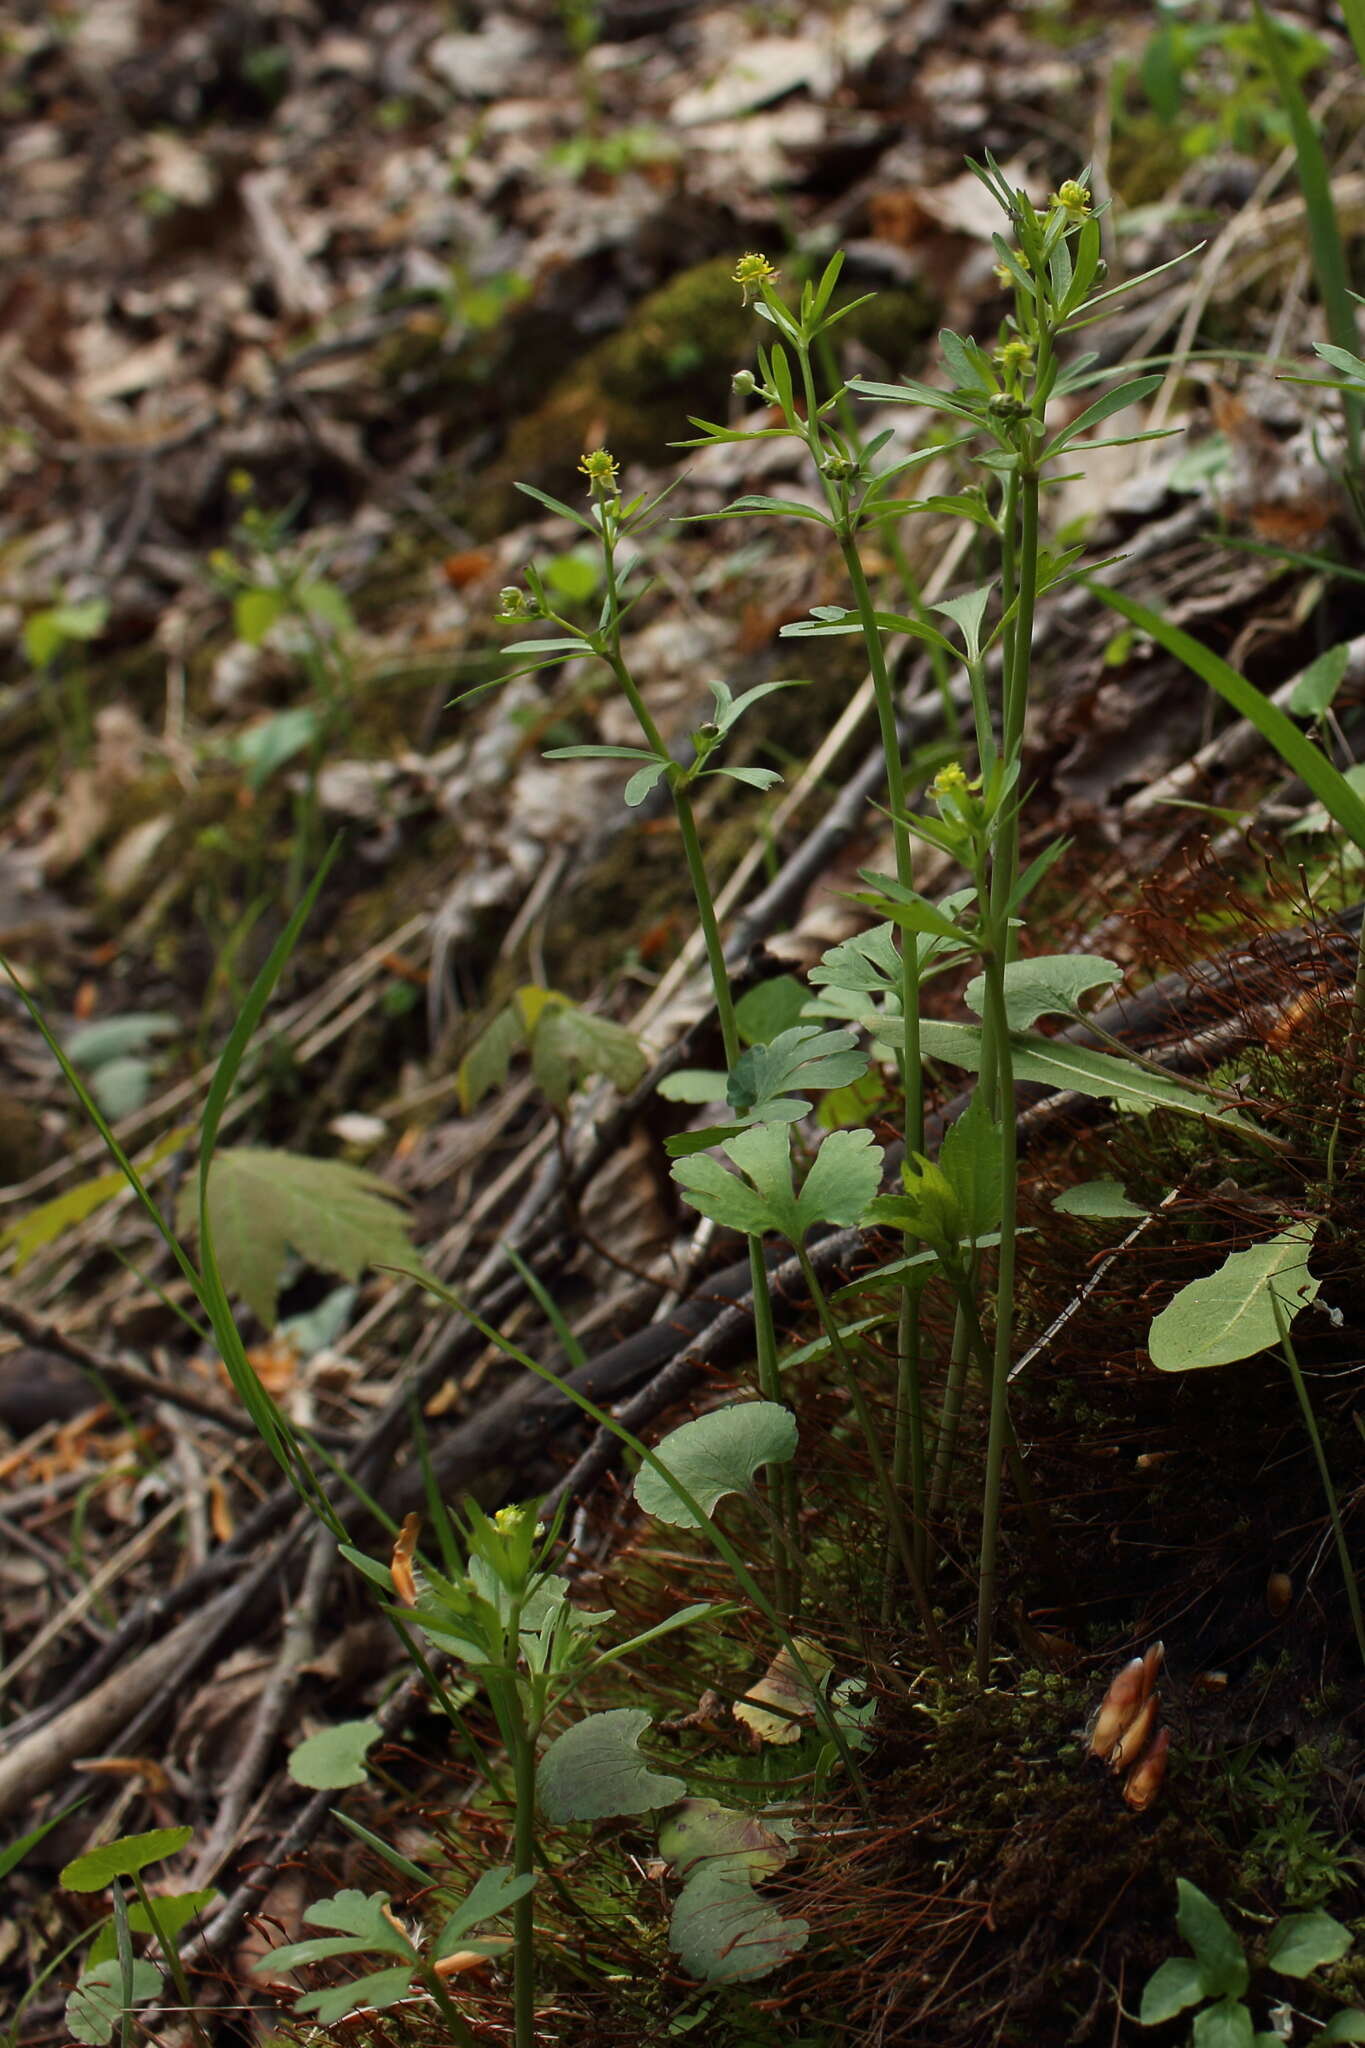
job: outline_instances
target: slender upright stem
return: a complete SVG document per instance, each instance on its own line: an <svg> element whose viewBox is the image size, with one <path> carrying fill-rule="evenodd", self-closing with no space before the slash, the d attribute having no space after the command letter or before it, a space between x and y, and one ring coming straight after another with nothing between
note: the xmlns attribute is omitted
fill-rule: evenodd
<svg viewBox="0 0 1365 2048"><path fill-rule="evenodd" d="M513 1681L512 1709L516 1730L511 1752L515 1788L514 1875L521 1876L533 1873L535 1865L535 1756L537 1731L526 1723ZM514 2019L516 2048L536 2048L534 1894L530 1890L513 1905L514 1971Z"/></svg>
<svg viewBox="0 0 1365 2048"><path fill-rule="evenodd" d="M918 1609L931 1652L941 1660L944 1648L925 1581L916 1559L893 1480L883 1457L877 1425L835 1319L804 1245L795 1246L805 1283L844 1382L863 1437L886 1519L905 1576Z"/></svg>
<svg viewBox="0 0 1365 2048"><path fill-rule="evenodd" d="M701 848L690 794L680 780L673 785L674 802L709 966L727 1070L734 1070L741 1050L737 1020L712 893ZM761 1237L747 1237L759 1388L766 1400L781 1402L782 1393L773 1310ZM778 1517L786 1533L786 1545L773 1553L774 1590L778 1606L785 1614L794 1612L799 1590L787 1560L799 1556L799 1507L794 1474L784 1464L775 1473L773 1489Z"/></svg>
<svg viewBox="0 0 1365 2048"><path fill-rule="evenodd" d="M1013 1307L1017 1210L1017 1126L1014 1111L1012 1049L1004 1006L1003 960L995 952L986 962L987 1001L995 1017L997 1096L1000 1105L1001 1239L997 1265L995 1326L980 1554L975 1670L979 1684L988 1681L994 1623L1003 1462L1009 1426L1008 1405L1008 1377L1013 1351Z"/></svg>
<svg viewBox="0 0 1365 2048"><path fill-rule="evenodd" d="M1289 1332L1289 1321L1272 1284L1270 1288L1271 1303L1284 1356L1299 1402L1321 1480L1343 1576L1356 1641L1363 1663L1365 1659L1365 1616L1362 1612L1359 1584L1347 1543L1337 1497L1309 1396Z"/></svg>

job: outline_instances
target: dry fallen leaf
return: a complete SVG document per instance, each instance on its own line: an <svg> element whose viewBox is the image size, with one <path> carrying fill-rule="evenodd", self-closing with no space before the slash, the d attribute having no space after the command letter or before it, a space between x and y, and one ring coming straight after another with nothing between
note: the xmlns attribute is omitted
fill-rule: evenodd
<svg viewBox="0 0 1365 2048"><path fill-rule="evenodd" d="M786 1745L798 1741L802 1733L801 1720L815 1715L815 1697L810 1685L798 1670L785 1646L777 1653L763 1677L733 1709L734 1718L749 1730L755 1741ZM816 1688L822 1685L832 1666L832 1660L819 1644L800 1638L794 1643Z"/></svg>
<svg viewBox="0 0 1365 2048"><path fill-rule="evenodd" d="M421 1517L416 1511L406 1516L394 1544L390 1568L396 1597L403 1605L416 1606L418 1598L418 1591L412 1567L412 1559L416 1549Z"/></svg>

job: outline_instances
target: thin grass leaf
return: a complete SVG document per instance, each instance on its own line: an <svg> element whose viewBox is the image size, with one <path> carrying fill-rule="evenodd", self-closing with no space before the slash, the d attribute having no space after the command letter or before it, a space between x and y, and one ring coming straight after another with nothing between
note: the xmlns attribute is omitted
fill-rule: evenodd
<svg viewBox="0 0 1365 2048"><path fill-rule="evenodd" d="M1354 352L1358 349L1357 324L1348 282L1348 271L1331 185L1331 176L1317 129L1301 87L1286 56L1278 23L1268 16L1260 0L1253 0L1253 15L1282 106L1290 124L1308 222L1310 254L1332 341L1338 347ZM1346 413L1353 454L1358 460L1361 413L1360 401L1346 400Z"/></svg>
<svg viewBox="0 0 1365 2048"><path fill-rule="evenodd" d="M1110 587L1085 578L1091 591L1190 668L1255 728L1293 772L1300 777L1357 846L1365 850L1365 803L1324 753L1306 737L1282 711L1218 655L1149 608Z"/></svg>

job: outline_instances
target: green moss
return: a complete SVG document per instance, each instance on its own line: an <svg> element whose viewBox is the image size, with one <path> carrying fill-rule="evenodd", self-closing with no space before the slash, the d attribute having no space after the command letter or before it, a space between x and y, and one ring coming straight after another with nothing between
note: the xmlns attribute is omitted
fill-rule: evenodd
<svg viewBox="0 0 1365 2048"><path fill-rule="evenodd" d="M590 440L605 442L620 460L659 463L671 443L687 435L689 415L724 418L729 406L729 380L738 368L750 365L763 332L752 310L745 308L733 279L734 257L727 254L684 270L641 302L616 334L596 345L553 385L543 403L512 426L503 455L484 480L465 518L477 534L486 538L504 529L517 516L516 481L528 481L563 495L578 493L577 460ZM874 351L891 371L904 366L934 326L937 310L928 293L899 289L874 296L833 333L836 342L842 333ZM845 300L861 295L849 288Z"/></svg>

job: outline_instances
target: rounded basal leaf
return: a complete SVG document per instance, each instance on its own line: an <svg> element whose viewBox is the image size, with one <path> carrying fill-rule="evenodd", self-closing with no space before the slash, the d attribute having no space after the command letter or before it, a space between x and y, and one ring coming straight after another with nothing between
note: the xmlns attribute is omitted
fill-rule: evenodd
<svg viewBox="0 0 1365 2048"><path fill-rule="evenodd" d="M784 1919L777 1908L757 1894L743 1869L727 1858L702 1865L684 1886L670 1921L669 1944L691 1975L710 1983L737 1983L760 1978L791 1958L807 1944L810 1926L803 1919Z"/></svg>
<svg viewBox="0 0 1365 2048"><path fill-rule="evenodd" d="M1248 1970L1240 1943L1222 1912L1199 1888L1183 1879L1177 1879L1177 1926L1198 1960L1206 1997L1224 1994L1238 1996L1246 1989Z"/></svg>
<svg viewBox="0 0 1365 2048"><path fill-rule="evenodd" d="M79 1979L67 2002L65 2016L67 2029L73 2039L92 2048L99 2048L111 2038L125 2011L122 1968L116 1957L96 1965ZM157 1996L162 1984L161 1973L146 1960L134 1959L129 1983L130 2005L144 2004Z"/></svg>
<svg viewBox="0 0 1365 2048"><path fill-rule="evenodd" d="M778 1403L759 1401L739 1403L704 1415L670 1433L657 1448L656 1457L709 1516L719 1500L732 1493L749 1493L758 1468L770 1462L784 1462L793 1456L797 1441L797 1424L791 1411ZM634 1491L641 1509L654 1517L679 1527L698 1527L697 1517L653 1465L646 1465L637 1474Z"/></svg>
<svg viewBox="0 0 1365 2048"><path fill-rule="evenodd" d="M653 1719L644 1709L623 1708L592 1714L563 1733L545 1750L537 1769L537 1795L545 1818L554 1824L636 1814L673 1805L687 1792L683 1779L653 1771L638 1751L638 1740Z"/></svg>
<svg viewBox="0 0 1365 2048"><path fill-rule="evenodd" d="M60 1874L59 1882L65 1889L75 1892L101 1891L116 1878L135 1874L152 1864L178 1853L190 1840L193 1830L185 1826L158 1830L124 1837L96 1848L69 1863Z"/></svg>
<svg viewBox="0 0 1365 2048"><path fill-rule="evenodd" d="M365 1757L368 1750L381 1736L382 1730L377 1720L367 1718L338 1724L324 1729L293 1748L288 1759L288 1770L295 1783L311 1789L336 1789L363 1782L366 1775Z"/></svg>
<svg viewBox="0 0 1365 2048"><path fill-rule="evenodd" d="M1333 2015L1323 2030L1316 2038L1319 2044L1365 2041L1365 2011L1357 2008L1346 2008Z"/></svg>
<svg viewBox="0 0 1365 2048"><path fill-rule="evenodd" d="M1282 1919L1273 1930L1268 1943L1266 1959L1269 1966L1280 1974L1301 1978L1345 1955L1351 1946L1353 1938L1348 1928L1325 1912L1315 1911Z"/></svg>
<svg viewBox="0 0 1365 2048"><path fill-rule="evenodd" d="M1097 956L1066 954L1022 959L1008 963L1004 969L1004 1003L1011 1030L1028 1030L1041 1015L1073 1013L1083 996L1096 988L1109 987L1122 979L1122 970L1116 963ZM965 1004L980 1016L984 1014L987 978L980 973L968 985L964 995Z"/></svg>
<svg viewBox="0 0 1365 2048"><path fill-rule="evenodd" d="M1195 2017L1192 2032L1193 2048L1254 2048L1254 2029L1249 2009L1238 1999L1226 1998L1206 2008Z"/></svg>
<svg viewBox="0 0 1365 2048"><path fill-rule="evenodd" d="M660 1828L659 1851L683 1885L670 1925L670 1944L691 1974L710 1982L744 1981L762 1976L800 1950L808 1936L807 1922L786 1919L753 1889L790 1860L790 1823L766 1821L753 1812L738 1812L709 1799L685 1800Z"/></svg>
<svg viewBox="0 0 1365 2048"><path fill-rule="evenodd" d="M1128 1199L1121 1183L1108 1177L1075 1185L1056 1197L1053 1206L1058 1213L1096 1220L1123 1219L1140 1219L1150 1213Z"/></svg>
<svg viewBox="0 0 1365 2048"><path fill-rule="evenodd" d="M1263 1351L1279 1342L1279 1330L1269 1291L1273 1285L1286 1327L1318 1291L1318 1282L1306 1268L1316 1226L1298 1222L1279 1235L1245 1251L1231 1254L1216 1271L1187 1285L1154 1320L1148 1338L1152 1362L1162 1371L1185 1371L1236 1362Z"/></svg>
<svg viewBox="0 0 1365 2048"><path fill-rule="evenodd" d="M1207 1994L1199 1964L1193 1957L1175 1957L1162 1964L1148 1981L1142 1993L1139 2018L1142 2026L1153 2026L1163 2023L1204 1999Z"/></svg>

